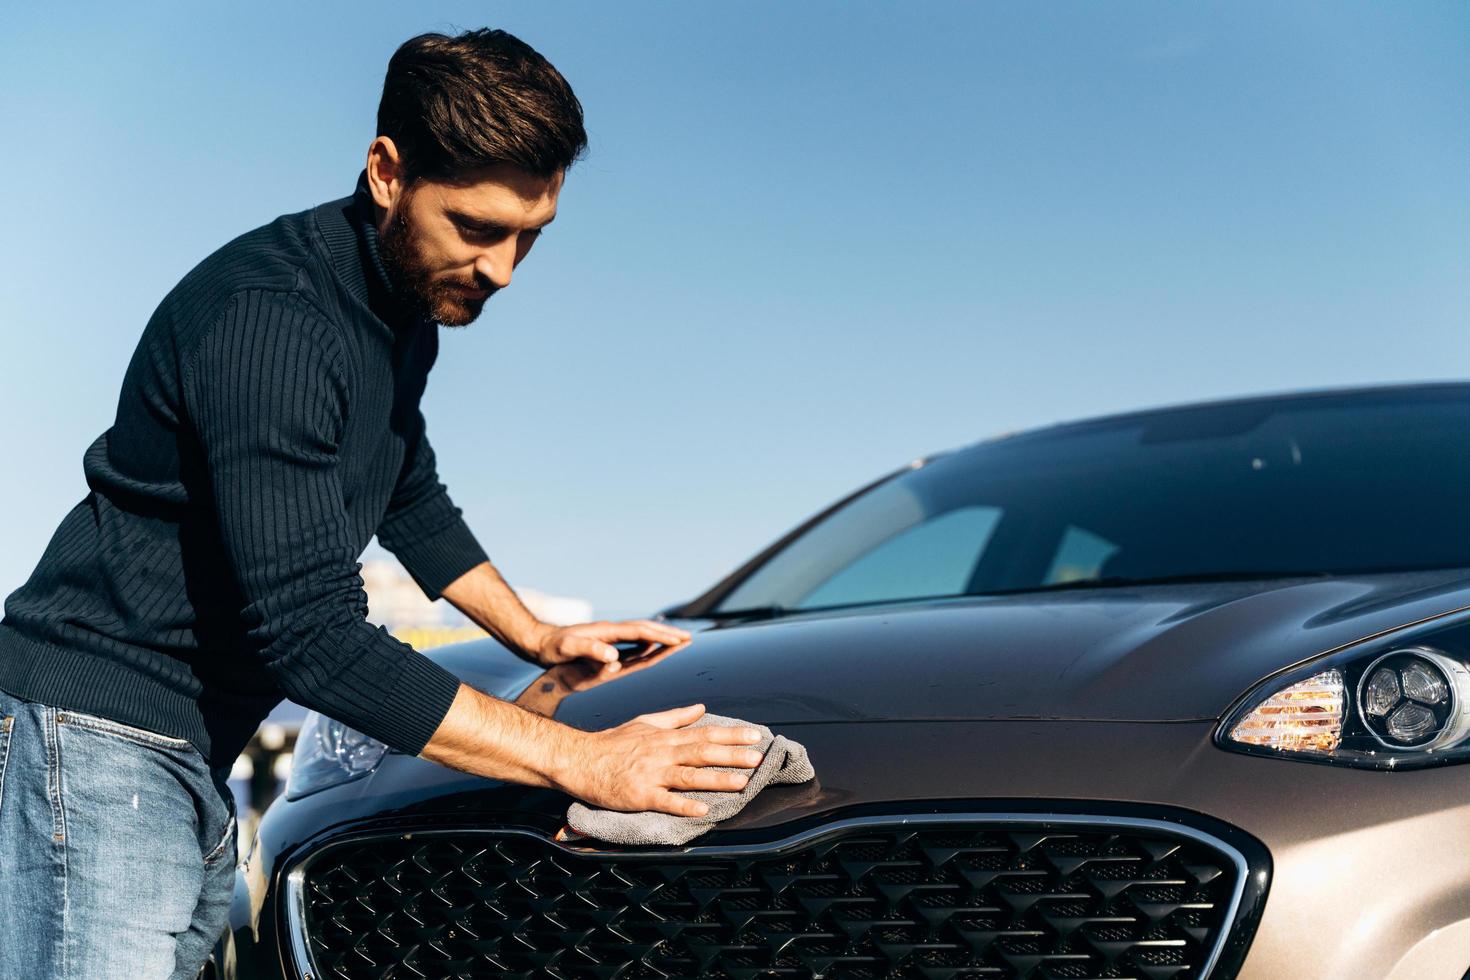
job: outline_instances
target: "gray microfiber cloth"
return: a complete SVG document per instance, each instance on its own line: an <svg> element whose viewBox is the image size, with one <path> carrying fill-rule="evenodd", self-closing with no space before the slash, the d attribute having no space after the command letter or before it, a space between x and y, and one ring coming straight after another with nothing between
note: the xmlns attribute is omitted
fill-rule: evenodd
<svg viewBox="0 0 1470 980"><path fill-rule="evenodd" d="M763 753L763 760L753 771L734 767L708 767L725 771L750 773L750 780L741 791L687 791L680 794L705 803L709 809L703 817L687 817L652 811L621 812L595 808L576 801L568 809L567 824L575 834L622 845L679 845L710 830L716 823L737 815L767 784L794 784L814 779L815 773L803 745L771 732L767 727L720 715L706 714L689 727L712 725L752 728L761 734L760 742L749 747Z"/></svg>

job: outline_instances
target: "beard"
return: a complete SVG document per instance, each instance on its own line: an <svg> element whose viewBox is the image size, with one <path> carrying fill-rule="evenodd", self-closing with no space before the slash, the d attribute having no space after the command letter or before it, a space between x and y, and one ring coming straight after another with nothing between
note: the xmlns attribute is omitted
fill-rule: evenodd
<svg viewBox="0 0 1470 980"><path fill-rule="evenodd" d="M386 229L380 235L379 254L396 294L417 315L447 326L467 326L478 317L486 301L497 289L484 282L461 282L455 279L437 280L423 258L423 253L416 230L409 223L406 216L408 198L400 201ZM484 298L467 297L460 291L460 287L488 290Z"/></svg>

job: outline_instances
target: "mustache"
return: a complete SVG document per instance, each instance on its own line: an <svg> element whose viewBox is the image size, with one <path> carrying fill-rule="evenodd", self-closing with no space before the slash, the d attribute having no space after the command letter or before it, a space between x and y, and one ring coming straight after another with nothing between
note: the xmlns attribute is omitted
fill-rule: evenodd
<svg viewBox="0 0 1470 980"><path fill-rule="evenodd" d="M497 292L499 288L487 281L477 280L467 282L456 279L445 280L445 286L458 286L468 290L485 291L487 294L487 298Z"/></svg>

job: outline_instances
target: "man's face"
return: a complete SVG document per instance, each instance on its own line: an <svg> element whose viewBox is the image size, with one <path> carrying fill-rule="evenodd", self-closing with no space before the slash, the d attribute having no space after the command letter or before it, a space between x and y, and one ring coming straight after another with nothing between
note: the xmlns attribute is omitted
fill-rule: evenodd
<svg viewBox="0 0 1470 980"><path fill-rule="evenodd" d="M543 227L554 219L562 174L546 179L511 166L502 165L476 172L464 180L451 183L419 179L402 190L380 222L380 255L396 290L420 313L444 325L463 326L475 321L489 296L510 283L513 268L527 255Z"/></svg>

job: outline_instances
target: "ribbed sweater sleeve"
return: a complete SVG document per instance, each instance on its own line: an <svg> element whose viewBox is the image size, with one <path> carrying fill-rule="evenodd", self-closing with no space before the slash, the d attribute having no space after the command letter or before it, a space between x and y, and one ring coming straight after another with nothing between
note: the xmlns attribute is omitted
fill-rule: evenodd
<svg viewBox="0 0 1470 980"><path fill-rule="evenodd" d="M396 557L430 599L439 599L444 588L470 569L489 558L461 516L461 510L453 503L438 476L435 455L424 431L424 419L420 412L417 427L418 439L408 449L403 467L377 534L379 542Z"/></svg>
<svg viewBox="0 0 1470 980"><path fill-rule="evenodd" d="M289 293L253 290L238 293L186 363L183 381L184 403L202 447L214 511L228 565L243 599L248 638L287 697L345 723L401 751L418 755L446 713L459 688L456 677L365 619L367 604L346 513L337 451L351 395L339 335L307 303Z"/></svg>

